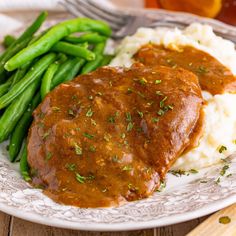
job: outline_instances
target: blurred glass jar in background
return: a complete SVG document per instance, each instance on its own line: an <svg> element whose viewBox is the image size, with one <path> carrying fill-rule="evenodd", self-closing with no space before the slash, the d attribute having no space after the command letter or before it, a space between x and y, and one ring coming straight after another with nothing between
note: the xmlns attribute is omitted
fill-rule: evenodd
<svg viewBox="0 0 236 236"><path fill-rule="evenodd" d="M154 7L161 8L174 11L180 11L193 13L201 16L215 18L220 20L226 23L231 24L236 26L236 0L146 0L146 7L150 7L152 8Z"/></svg>

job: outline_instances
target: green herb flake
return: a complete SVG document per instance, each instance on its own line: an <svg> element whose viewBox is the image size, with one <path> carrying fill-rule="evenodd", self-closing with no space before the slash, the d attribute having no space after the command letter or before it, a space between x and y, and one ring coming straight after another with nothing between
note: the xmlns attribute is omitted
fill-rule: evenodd
<svg viewBox="0 0 236 236"><path fill-rule="evenodd" d="M52 107L52 111L56 112L60 112L60 108L58 107L54 107L56 106Z"/></svg>
<svg viewBox="0 0 236 236"><path fill-rule="evenodd" d="M203 66L199 66L196 71L198 72L196 73L202 74L206 74L208 72L207 68Z"/></svg>
<svg viewBox="0 0 236 236"><path fill-rule="evenodd" d="M76 173L76 180L80 183L82 184L85 183L86 177L82 176L78 173Z"/></svg>
<svg viewBox="0 0 236 236"><path fill-rule="evenodd" d="M160 109L157 113L159 116L163 116L165 114L164 110Z"/></svg>
<svg viewBox="0 0 236 236"><path fill-rule="evenodd" d="M164 103L167 99L167 96L165 96L160 102L160 108L163 108L164 107Z"/></svg>
<svg viewBox="0 0 236 236"><path fill-rule="evenodd" d="M51 152L47 152L46 155L45 159L48 160L50 160L52 157L52 153Z"/></svg>
<svg viewBox="0 0 236 236"><path fill-rule="evenodd" d="M122 132L121 137L123 140L126 136L126 134L124 133L123 134Z"/></svg>
<svg viewBox="0 0 236 236"><path fill-rule="evenodd" d="M189 173L194 174L200 173L195 169L191 169L190 168Z"/></svg>
<svg viewBox="0 0 236 236"><path fill-rule="evenodd" d="M143 118L143 112L139 111L137 111L138 115L142 118Z"/></svg>
<svg viewBox="0 0 236 236"><path fill-rule="evenodd" d="M227 150L227 147L222 145L219 149L219 153L222 153Z"/></svg>
<svg viewBox="0 0 236 236"><path fill-rule="evenodd" d="M128 88L127 91L128 94L132 93L134 91L130 88Z"/></svg>
<svg viewBox="0 0 236 236"><path fill-rule="evenodd" d="M125 171L130 171L134 168L131 167L133 166L127 165L123 167L122 170Z"/></svg>
<svg viewBox="0 0 236 236"><path fill-rule="evenodd" d="M144 77L140 79L139 82L141 85L146 85L147 83L147 81Z"/></svg>
<svg viewBox="0 0 236 236"><path fill-rule="evenodd" d="M130 113L131 112L126 112L126 119L129 123L130 122L132 121L132 117Z"/></svg>
<svg viewBox="0 0 236 236"><path fill-rule="evenodd" d="M120 162L120 161L117 155L113 155L115 156L112 156L112 162L116 163Z"/></svg>
<svg viewBox="0 0 236 236"><path fill-rule="evenodd" d="M87 117L92 117L93 113L94 113L91 108L89 108L86 114Z"/></svg>
<svg viewBox="0 0 236 236"><path fill-rule="evenodd" d="M91 119L91 124L94 126L98 125L97 124L95 120Z"/></svg>
<svg viewBox="0 0 236 236"><path fill-rule="evenodd" d="M186 171L180 170L170 170L169 173L171 173L173 175L177 177L181 177L183 175L189 175Z"/></svg>
<svg viewBox="0 0 236 236"><path fill-rule="evenodd" d="M84 135L83 136L89 139L93 139L94 137L95 136L86 132L82 134Z"/></svg>
<svg viewBox="0 0 236 236"><path fill-rule="evenodd" d="M145 98L145 95L142 93L138 91L137 93L140 97Z"/></svg>
<svg viewBox="0 0 236 236"><path fill-rule="evenodd" d="M160 84L162 81L163 80L155 80L155 84Z"/></svg>
<svg viewBox="0 0 236 236"><path fill-rule="evenodd" d="M82 155L83 152L81 147L77 144L75 142L74 146L76 155Z"/></svg>
<svg viewBox="0 0 236 236"><path fill-rule="evenodd" d="M152 118L152 122L155 123L157 123L159 120L159 118L154 118L156 117Z"/></svg>
<svg viewBox="0 0 236 236"><path fill-rule="evenodd" d="M158 192L162 192L165 188L166 187L166 183L167 182L161 181L160 185L157 191Z"/></svg>
<svg viewBox="0 0 236 236"><path fill-rule="evenodd" d="M73 110L71 109L69 109L68 112L69 115L74 116L75 116L75 114Z"/></svg>
<svg viewBox="0 0 236 236"><path fill-rule="evenodd" d="M73 163L67 163L65 167L69 170L72 171L74 171L76 167L77 166Z"/></svg>
<svg viewBox="0 0 236 236"><path fill-rule="evenodd" d="M103 135L105 136L103 137L105 141L109 142L111 138L111 135L107 133Z"/></svg>
<svg viewBox="0 0 236 236"><path fill-rule="evenodd" d="M42 138L44 141L47 137L48 139L48 137L50 134L50 130L49 130L45 132L44 133Z"/></svg>
<svg viewBox="0 0 236 236"><path fill-rule="evenodd" d="M163 93L160 91L156 91L156 95L161 96L163 96Z"/></svg>
<svg viewBox="0 0 236 236"><path fill-rule="evenodd" d="M229 224L231 222L231 218L228 216L223 216L219 218L219 223L222 224Z"/></svg>
<svg viewBox="0 0 236 236"><path fill-rule="evenodd" d="M92 145L89 147L89 151L94 152L96 152L96 147Z"/></svg>
<svg viewBox="0 0 236 236"><path fill-rule="evenodd" d="M127 129L126 129L128 132L132 130L134 125L132 122L129 122L127 126Z"/></svg>
<svg viewBox="0 0 236 236"><path fill-rule="evenodd" d="M220 175L223 176L225 175L227 170L229 169L229 165L224 165L220 172Z"/></svg>
<svg viewBox="0 0 236 236"><path fill-rule="evenodd" d="M109 118L108 116L108 121L109 123L113 123L114 125L115 121L115 117L114 116L110 116Z"/></svg>
<svg viewBox="0 0 236 236"><path fill-rule="evenodd" d="M93 100L93 96L91 95L89 96L88 97L89 100Z"/></svg>
<svg viewBox="0 0 236 236"><path fill-rule="evenodd" d="M95 95L103 96L103 93L101 92L97 92L97 94Z"/></svg>
<svg viewBox="0 0 236 236"><path fill-rule="evenodd" d="M200 183L207 183L207 181L205 180L200 180Z"/></svg>

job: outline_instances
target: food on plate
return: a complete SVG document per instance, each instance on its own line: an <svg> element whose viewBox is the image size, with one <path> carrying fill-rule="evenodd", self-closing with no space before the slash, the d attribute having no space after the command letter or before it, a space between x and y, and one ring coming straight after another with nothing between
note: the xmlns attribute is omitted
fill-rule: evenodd
<svg viewBox="0 0 236 236"><path fill-rule="evenodd" d="M192 144L194 133L201 133L201 125L197 124L201 117L202 97L198 79L194 74L181 68L174 69L162 66L148 67L141 65L134 65L129 69L104 67L93 72L79 77L69 83L60 85L47 96L34 112L34 120L29 133L27 150L33 185L42 187L48 195L58 202L83 207L99 207L117 205L122 202L140 199L148 196L158 189L167 172L176 159L186 148Z"/></svg>
<svg viewBox="0 0 236 236"><path fill-rule="evenodd" d="M17 38L9 35L4 38L4 42L6 49L0 57L0 109L1 113L0 122L0 142L2 142L10 137L9 152L9 157L10 161L15 162L21 149L24 140L27 135L29 127L32 121L32 112L46 95L48 93L59 84L73 79L78 74L89 72L100 66L108 64L111 59L111 55L104 55L104 49L108 38L111 32L110 28L107 24L103 22L85 18L77 18L60 23L42 32L35 34L48 16L46 12L42 12L34 22ZM21 167L23 177L28 181L29 178L27 171L27 162L22 160ZM72 32L79 32L79 35L73 35Z"/></svg>
<svg viewBox="0 0 236 236"><path fill-rule="evenodd" d="M65 21L35 35L47 16L44 11L20 37L6 36L4 42L6 49L0 57L0 143L10 138L9 149L9 158L13 163L20 158L20 170L23 178L34 186L43 188L45 193L57 202L82 207L96 207L115 206L130 201L146 198L163 185L168 171L188 171L203 168L217 163L236 151L236 110L232 108L236 105L236 52L233 43L216 36L208 25L193 24L183 30L167 28L139 28L137 33L122 40L117 48L115 57L104 53L111 31L109 26L103 22L85 18L78 18Z"/></svg>
<svg viewBox="0 0 236 236"><path fill-rule="evenodd" d="M204 118L203 119L203 132L201 137L197 146L183 153L177 160L171 169L176 170L188 171L192 169L200 169L220 162L220 161L236 151L236 110L232 108L236 105L236 56L235 45L231 42L215 35L210 26L198 24L193 24L183 30L160 28L155 29L141 28L132 36L125 38L118 47L116 56L111 63L112 66L124 66L128 67L137 60L145 64L159 64L176 68L179 66L191 71L197 75L201 86L203 90L202 93L205 101L203 107Z"/></svg>

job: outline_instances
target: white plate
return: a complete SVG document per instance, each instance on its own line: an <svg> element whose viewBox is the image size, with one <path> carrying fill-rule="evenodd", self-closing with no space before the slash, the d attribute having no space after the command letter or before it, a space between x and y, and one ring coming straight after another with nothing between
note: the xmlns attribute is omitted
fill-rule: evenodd
<svg viewBox="0 0 236 236"><path fill-rule="evenodd" d="M228 173L233 174L229 177L222 177L219 184L215 183L219 176L222 165L215 166L201 171L197 174L193 174L188 176L176 177L172 175L168 175L167 188L161 193L155 193L152 197L140 201L130 202L123 206L116 208L84 209L68 206L60 205L54 202L44 195L40 190L31 188L21 177L19 173L17 164L10 164L7 160L6 142L0 146L0 210L17 217L38 223L59 227L82 230L99 231L112 231L131 230L163 226L189 220L209 214L236 202L236 160L232 159ZM183 14L171 14L164 11L159 11L157 17L176 17L186 22L199 21L212 24L216 27L223 27L222 24L212 20L208 20L191 15ZM236 33L235 27L224 26L224 29ZM203 179L207 183L200 183ZM154 11L149 13L153 15Z"/></svg>

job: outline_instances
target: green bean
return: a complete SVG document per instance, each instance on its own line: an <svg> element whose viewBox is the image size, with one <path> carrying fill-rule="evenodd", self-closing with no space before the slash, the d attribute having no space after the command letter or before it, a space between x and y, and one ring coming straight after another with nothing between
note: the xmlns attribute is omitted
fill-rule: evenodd
<svg viewBox="0 0 236 236"><path fill-rule="evenodd" d="M42 12L32 24L22 33L20 37L16 39L14 43L12 43L10 47L5 51L1 57L0 64L0 76L4 71L4 66L7 60L8 60L13 56L18 53L21 49L25 48L29 42L32 36L40 27L45 20L47 16L47 12ZM23 65L25 63L24 61Z"/></svg>
<svg viewBox="0 0 236 236"><path fill-rule="evenodd" d="M29 166L27 160L27 147L25 143L23 149L22 154L20 160L20 172L24 180L28 182L32 180L31 179L29 172Z"/></svg>
<svg viewBox="0 0 236 236"><path fill-rule="evenodd" d="M67 21L60 23L53 27L47 32L38 40L32 44L22 50L13 57L6 63L5 68L7 71L11 71L15 69L20 67L28 61L30 61L39 56L47 52L56 43L61 39L73 33L80 31L93 31L98 32L104 35L109 36L111 33L111 29L106 23L86 18L78 18L74 19L68 20Z"/></svg>
<svg viewBox="0 0 236 236"><path fill-rule="evenodd" d="M24 67L17 69L16 73L14 74L13 79L11 84L11 88L24 77L26 73L30 67L31 66L31 62L30 62L26 64L25 63Z"/></svg>
<svg viewBox="0 0 236 236"><path fill-rule="evenodd" d="M14 129L17 123L20 119L24 113L32 99L36 91L40 84L40 78L38 75L38 77L33 83L28 86L26 90L17 97L6 109L0 119L0 143L7 139Z"/></svg>
<svg viewBox="0 0 236 236"><path fill-rule="evenodd" d="M98 34L99 33L86 33L78 37L72 36L68 36L63 39L64 40L68 42L77 44L78 43L89 42L87 43L95 44L106 41L107 38Z"/></svg>
<svg viewBox="0 0 236 236"><path fill-rule="evenodd" d="M105 55L104 54L103 59L100 66L104 66L109 64L114 57L113 55Z"/></svg>
<svg viewBox="0 0 236 236"><path fill-rule="evenodd" d="M14 75L10 77L4 84L0 85L0 97L4 95L4 94L8 92L9 88L10 88L13 81Z"/></svg>
<svg viewBox="0 0 236 236"><path fill-rule="evenodd" d="M56 62L50 65L44 75L42 80L40 92L41 94L41 99L43 100L46 95L50 92L51 83L54 76L59 67L59 64L56 60Z"/></svg>
<svg viewBox="0 0 236 236"><path fill-rule="evenodd" d="M56 56L56 54L54 53L49 53L44 56L36 62L22 79L14 85L8 93L4 95L0 98L0 110L8 105L20 94L35 80L43 74L43 73L54 60L55 62Z"/></svg>
<svg viewBox="0 0 236 236"><path fill-rule="evenodd" d="M52 89L61 83L64 82L72 80L78 73L82 66L84 65L85 61L84 59L78 58L73 58L75 59L70 59L61 65L53 79L51 86L51 90Z"/></svg>
<svg viewBox="0 0 236 236"><path fill-rule="evenodd" d="M4 38L3 43L4 47L7 48L13 43L15 42L16 38L14 36L10 35L6 35Z"/></svg>
<svg viewBox="0 0 236 236"><path fill-rule="evenodd" d="M40 93L37 93L32 102L33 103L30 103L27 109L17 124L10 138L9 151L10 162L14 162L21 149L21 147L25 137L27 136L27 132L30 125L33 119L32 114L33 111L41 101L40 97Z"/></svg>
<svg viewBox="0 0 236 236"><path fill-rule="evenodd" d="M82 69L81 74L85 74L90 72L94 70L100 66L102 62L103 58L103 53L105 46L105 42L104 42L97 44L94 48L94 50L93 50L96 56L96 59L93 61L87 62Z"/></svg>
<svg viewBox="0 0 236 236"><path fill-rule="evenodd" d="M78 45L74 45L66 42L57 42L51 49L52 51L57 52L61 52L66 54L69 55L83 58L89 61L95 59L95 54L86 48Z"/></svg>

